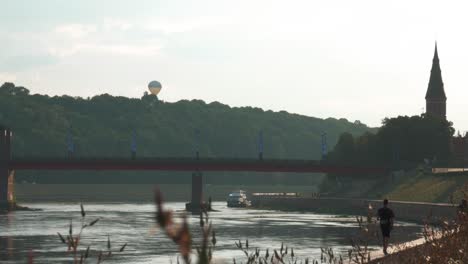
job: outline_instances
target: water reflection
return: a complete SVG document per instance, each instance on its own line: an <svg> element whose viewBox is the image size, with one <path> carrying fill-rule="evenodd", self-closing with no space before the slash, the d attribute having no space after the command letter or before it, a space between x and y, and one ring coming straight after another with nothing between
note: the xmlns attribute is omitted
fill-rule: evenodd
<svg viewBox="0 0 468 264"><path fill-rule="evenodd" d="M216 202L212 205L220 212L212 212L210 216L216 231L218 241L215 252L215 259L226 259L229 264L232 258L242 258L244 254L235 247L234 241L249 239L250 246L263 249L280 247L282 242L294 249L296 255L307 257L319 257L321 247L333 247L340 251L344 252L349 248L350 240L358 231L355 218L335 215L320 215L309 213L287 213L275 211L226 208L225 202ZM87 221L91 221L98 217L102 218L95 227L85 231L82 242L83 246L91 245L93 258L97 256L97 250L105 250L107 243L107 235L111 236L112 244L117 248L128 242L125 252L113 258L113 263L164 263L175 262L177 249L154 224L154 204L108 204L98 203L85 205ZM34 253L35 263L63 263L65 259L70 259L65 245L60 242L56 232L67 233L70 219L73 218L76 232L80 223L80 210L78 204L29 204L30 207L43 209L43 211L29 212L16 212L0 216L0 262L7 263L25 262L30 251ZM421 227L415 224L399 223L395 229L395 237L406 240L415 238L421 231ZM200 237L198 217L189 215L189 221L195 239ZM184 203L170 203L166 205L181 215Z"/></svg>

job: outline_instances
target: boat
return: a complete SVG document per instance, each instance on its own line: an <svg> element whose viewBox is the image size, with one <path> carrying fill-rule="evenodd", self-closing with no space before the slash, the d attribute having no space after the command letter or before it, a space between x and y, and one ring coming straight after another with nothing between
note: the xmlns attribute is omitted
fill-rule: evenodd
<svg viewBox="0 0 468 264"><path fill-rule="evenodd" d="M251 203L247 198L246 192L241 190L237 191L235 191L230 193L227 199L227 206L230 207L248 207L252 204Z"/></svg>

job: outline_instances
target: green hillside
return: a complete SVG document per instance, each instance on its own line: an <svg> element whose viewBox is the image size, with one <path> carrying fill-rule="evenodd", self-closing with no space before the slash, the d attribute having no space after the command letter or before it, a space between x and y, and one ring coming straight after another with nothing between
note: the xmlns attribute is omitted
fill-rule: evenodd
<svg viewBox="0 0 468 264"><path fill-rule="evenodd" d="M208 104L200 100L183 100L174 103L162 102L152 95L145 95L141 98L116 97L105 94L87 98L31 94L28 89L5 82L0 88L0 124L11 127L14 132L13 147L13 156L66 156L66 141L68 130L72 133L76 156L97 156L130 157L131 133L136 130L137 157L169 156L190 157L194 155L197 135L195 131L199 130L199 148L201 157L232 157L253 158L257 156L257 134L263 130L264 158L313 159L320 159L321 133L327 133L329 149L333 147L341 133L348 132L354 135L360 135L372 129L358 122L353 123L343 119L326 118L322 119L289 113L284 111L276 112L250 107L232 107L216 102ZM43 182L67 182L84 181L99 182L104 180L96 173L87 173L78 179L59 177L57 173L45 173L37 174L22 172L17 175L19 180L27 180L34 176L34 181ZM106 172L101 175L112 175L112 180L118 182L146 182L150 178L158 181L173 182L175 178L163 173L133 173L131 178L127 177L128 173L112 173ZM215 182L230 181L230 174L223 173ZM245 179L255 181L255 177L249 177L244 172ZM294 181L301 181L299 175Z"/></svg>

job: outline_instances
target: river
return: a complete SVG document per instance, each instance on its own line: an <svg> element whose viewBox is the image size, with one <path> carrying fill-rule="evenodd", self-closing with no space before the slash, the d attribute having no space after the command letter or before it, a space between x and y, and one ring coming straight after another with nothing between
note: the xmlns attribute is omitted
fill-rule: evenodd
<svg viewBox="0 0 468 264"><path fill-rule="evenodd" d="M213 202L213 208L220 211L209 213L216 233L217 241L214 256L218 263L232 263L232 258L245 262L245 255L235 246L235 241L249 239L250 248L257 247L261 249L277 249L283 243L290 248L294 248L295 254L301 257L320 258L320 247L332 247L338 252L345 254L350 247L350 239L359 232L355 217L297 212L286 212L267 210L227 208L225 202ZM126 242L127 246L124 252L114 254L109 262L116 263L177 263L177 247L156 227L154 219L155 207L152 203L88 203L84 206L86 213L86 223L100 217L101 219L96 225L84 230L81 243L85 247L91 245L91 263L96 263L97 250L105 250L107 246L107 237L110 236L111 246L115 251ZM67 235L70 221L73 220L74 232L78 231L81 224L80 207L78 203L31 203L24 206L41 209L41 211L19 211L0 216L0 263L26 263L29 256L34 257L34 263L70 263L71 256L67 251L66 245L61 243L57 232ZM416 223L396 222L393 240L406 240L413 239L421 235L422 227ZM198 216L189 216L190 227L196 244L200 236ZM164 205L174 210L178 216L183 213L184 203L178 202L169 202Z"/></svg>

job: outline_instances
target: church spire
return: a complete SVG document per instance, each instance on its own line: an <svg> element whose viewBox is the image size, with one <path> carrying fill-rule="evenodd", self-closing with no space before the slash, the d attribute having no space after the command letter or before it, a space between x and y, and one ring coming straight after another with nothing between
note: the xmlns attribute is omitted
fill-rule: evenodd
<svg viewBox="0 0 468 264"><path fill-rule="evenodd" d="M426 100L426 113L430 115L440 117L446 119L446 97L444 89L444 85L442 79L440 66L437 45L437 41L435 44L435 48L430 77L430 78L425 98Z"/></svg>
<svg viewBox="0 0 468 264"><path fill-rule="evenodd" d="M425 99L431 99L446 100L446 97L444 89L444 85L442 79L440 66L439 61L437 46L436 42L435 47L434 56L432 66L430 78L428 87Z"/></svg>

